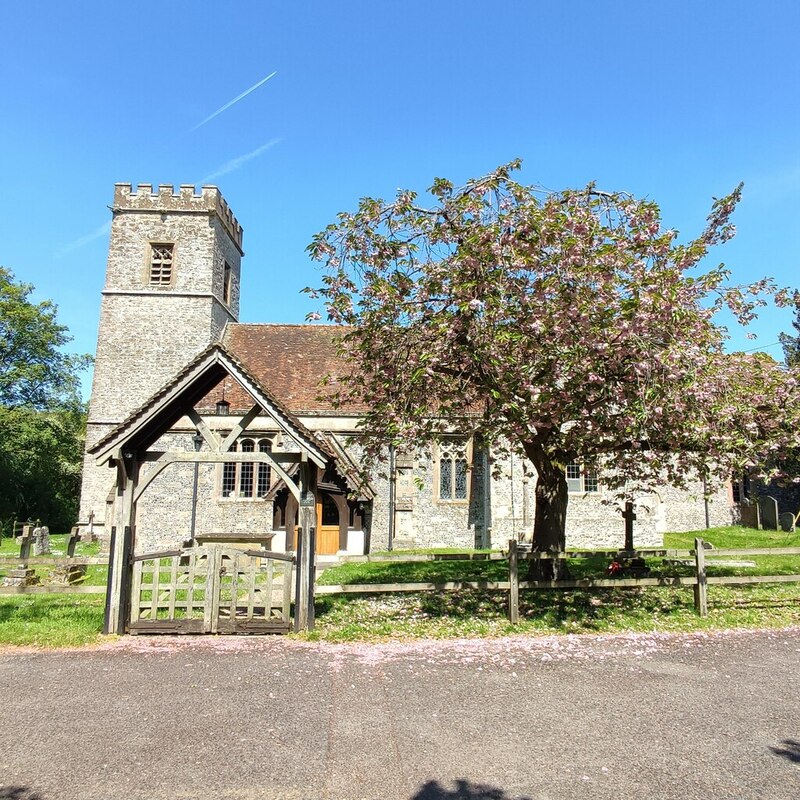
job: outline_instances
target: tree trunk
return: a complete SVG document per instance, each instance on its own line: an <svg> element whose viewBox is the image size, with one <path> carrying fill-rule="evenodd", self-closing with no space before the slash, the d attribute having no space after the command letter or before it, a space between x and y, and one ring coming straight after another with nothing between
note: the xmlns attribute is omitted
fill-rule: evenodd
<svg viewBox="0 0 800 800"><path fill-rule="evenodd" d="M568 500L568 486L566 481L564 465L553 461L540 451L531 453L525 449L537 472L537 480L535 492L535 510L533 536L533 551L538 552L563 552L565 548L565 537L566 515ZM528 575L530 580L554 580L568 578L566 563L558 560L537 561L531 560Z"/></svg>

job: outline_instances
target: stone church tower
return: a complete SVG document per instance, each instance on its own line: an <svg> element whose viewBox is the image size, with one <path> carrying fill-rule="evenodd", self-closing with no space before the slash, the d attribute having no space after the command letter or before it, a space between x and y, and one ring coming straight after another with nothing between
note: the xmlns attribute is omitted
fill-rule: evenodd
<svg viewBox="0 0 800 800"><path fill-rule="evenodd" d="M105 285L102 294L97 348L87 427L86 447L91 447L151 396L206 346L220 339L226 324L238 320L242 230L216 186L204 186L198 193L193 185L182 185L176 193L171 185L160 185L155 193L150 184L140 184L134 193L130 184L116 184ZM104 523L107 499L115 478L111 469L96 466L92 458L85 457L81 494L80 525L85 528L91 520L99 533Z"/></svg>

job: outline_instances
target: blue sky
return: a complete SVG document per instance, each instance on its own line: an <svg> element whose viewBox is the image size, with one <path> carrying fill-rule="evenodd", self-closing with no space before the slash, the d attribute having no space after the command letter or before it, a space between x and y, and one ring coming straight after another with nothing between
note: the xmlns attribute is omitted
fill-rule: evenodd
<svg viewBox="0 0 800 800"><path fill-rule="evenodd" d="M391 197L399 186L423 191L438 174L459 183L518 156L524 159L523 181L557 189L596 181L602 188L651 197L662 205L665 224L688 237L700 232L712 199L745 182L744 199L736 215L738 238L714 253L743 282L771 275L781 284L797 287L800 234L800 62L797 56L800 2L745 2L469 2L235 2L21 3L3 0L0 39L0 262L59 305L61 321L72 330L74 350L93 353L108 239L105 229L115 182L195 183L214 178L245 229L241 321L301 322L315 306L298 291L320 277L304 251L312 236L364 195ZM736 347L762 346L779 358L778 332L790 330L791 311L770 312L751 328L758 339L733 338ZM273 71L275 76L205 124L198 124Z"/></svg>

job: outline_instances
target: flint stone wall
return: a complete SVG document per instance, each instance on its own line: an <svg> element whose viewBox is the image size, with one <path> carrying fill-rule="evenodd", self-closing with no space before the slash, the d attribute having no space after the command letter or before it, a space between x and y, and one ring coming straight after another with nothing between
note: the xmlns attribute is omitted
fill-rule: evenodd
<svg viewBox="0 0 800 800"><path fill-rule="evenodd" d="M130 185L118 184L115 188L114 209L105 282L101 304L99 330L87 430L87 448L92 446L150 397L211 342L220 340L226 322L238 319L241 263L241 228L217 190L208 187L198 193L187 185L174 192L171 186L160 187L154 193L147 184L132 193ZM96 526L102 530L106 512L106 501L114 483L114 471L96 465L92 456L84 459L79 520L84 527L93 513ZM150 243L173 243L173 272L171 285L162 287L149 285ZM224 263L231 267L231 298L227 307L223 302Z"/></svg>

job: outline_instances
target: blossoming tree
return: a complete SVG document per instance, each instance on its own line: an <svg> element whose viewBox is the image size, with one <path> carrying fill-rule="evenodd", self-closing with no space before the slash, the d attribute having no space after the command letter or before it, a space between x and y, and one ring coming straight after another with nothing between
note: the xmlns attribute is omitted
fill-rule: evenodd
<svg viewBox="0 0 800 800"><path fill-rule="evenodd" d="M763 356L724 355L727 332L714 319L725 306L745 325L770 293L782 304L790 300L767 279L748 287L732 286L725 267L698 268L711 247L734 235L730 219L742 189L714 202L702 235L687 243L678 243L676 231L663 228L656 203L589 187L552 193L521 185L510 177L520 162L513 162L458 189L442 178L433 182L431 207L421 205L412 191L400 191L393 203L369 198L314 237L308 252L325 266L321 288L305 290L324 301L329 320L346 326L339 344L352 369L333 393L339 403L356 402L368 408L363 425L368 451L375 456L388 441L400 446L430 441L457 432L491 444L494 451L521 450L536 470L534 544L537 549L564 548L568 494L564 465L575 460L602 470L602 482L622 499L665 480L681 486L692 476L712 481L797 441L798 387L773 360Z"/></svg>

